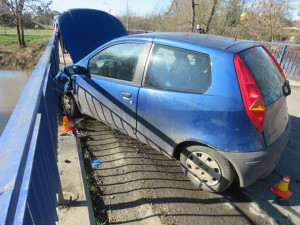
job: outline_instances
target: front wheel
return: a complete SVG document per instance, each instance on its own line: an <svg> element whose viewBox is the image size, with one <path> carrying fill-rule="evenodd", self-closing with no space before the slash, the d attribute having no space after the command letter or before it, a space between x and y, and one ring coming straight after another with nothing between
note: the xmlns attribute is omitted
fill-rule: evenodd
<svg viewBox="0 0 300 225"><path fill-rule="evenodd" d="M227 189L232 183L234 179L235 175L234 169L227 159L222 155L215 150L205 146L197 145L191 145L193 146L188 146L183 149L180 156L180 161L182 169L185 174L194 185L204 190L212 192L221 192Z"/></svg>
<svg viewBox="0 0 300 225"><path fill-rule="evenodd" d="M67 116L71 118L74 118L80 114L79 110L73 97L71 93L66 93L63 95L61 95L61 99L62 113Z"/></svg>

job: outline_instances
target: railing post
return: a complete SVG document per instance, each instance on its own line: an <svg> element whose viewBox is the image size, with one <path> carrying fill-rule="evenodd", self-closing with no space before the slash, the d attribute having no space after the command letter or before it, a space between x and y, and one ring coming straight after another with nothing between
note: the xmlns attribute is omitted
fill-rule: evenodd
<svg viewBox="0 0 300 225"><path fill-rule="evenodd" d="M284 45L281 56L280 57L279 64L280 66L282 62L287 48L287 45Z"/></svg>

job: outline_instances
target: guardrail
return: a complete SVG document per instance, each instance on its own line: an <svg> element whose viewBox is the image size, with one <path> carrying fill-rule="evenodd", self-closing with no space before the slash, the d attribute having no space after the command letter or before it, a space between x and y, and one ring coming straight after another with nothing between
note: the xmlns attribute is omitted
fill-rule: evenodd
<svg viewBox="0 0 300 225"><path fill-rule="evenodd" d="M58 220L56 209L57 205L57 194L60 189L59 175L57 165L57 103L57 95L54 90L52 79L57 73L59 68L58 47L57 36L53 34L45 50L26 85L22 94L0 138L0 225L21 224L55 224Z"/></svg>
<svg viewBox="0 0 300 225"><path fill-rule="evenodd" d="M288 78L296 79L300 80L300 45L298 44L286 44L284 43L272 42L256 41L250 40L251 42L264 45L269 49L283 69Z"/></svg>

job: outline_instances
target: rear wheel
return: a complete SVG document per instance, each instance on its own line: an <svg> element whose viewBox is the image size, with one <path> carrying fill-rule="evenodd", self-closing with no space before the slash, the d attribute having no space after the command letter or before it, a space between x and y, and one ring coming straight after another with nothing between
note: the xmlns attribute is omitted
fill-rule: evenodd
<svg viewBox="0 0 300 225"><path fill-rule="evenodd" d="M63 95L62 94L61 99L62 113L67 116L71 118L73 118L79 115L80 113L75 101L71 93L67 93Z"/></svg>
<svg viewBox="0 0 300 225"><path fill-rule="evenodd" d="M202 189L212 192L220 192L226 190L232 183L234 179L235 175L234 169L226 158L215 150L205 146L197 145L193 145L184 148L180 156L180 160L183 171L192 183L196 186Z"/></svg>

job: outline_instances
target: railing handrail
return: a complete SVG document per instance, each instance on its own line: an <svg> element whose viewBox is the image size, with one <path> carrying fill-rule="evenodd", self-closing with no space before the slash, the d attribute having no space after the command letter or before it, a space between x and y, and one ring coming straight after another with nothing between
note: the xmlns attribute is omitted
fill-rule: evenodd
<svg viewBox="0 0 300 225"><path fill-rule="evenodd" d="M56 37L54 32L45 49L23 91L7 124L0 138L0 224L11 224L14 219L14 214L17 207L17 202L20 192L21 183L24 173L27 156L35 122L39 108L39 103L41 99L45 80L49 66L51 56L54 46Z"/></svg>

